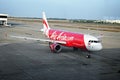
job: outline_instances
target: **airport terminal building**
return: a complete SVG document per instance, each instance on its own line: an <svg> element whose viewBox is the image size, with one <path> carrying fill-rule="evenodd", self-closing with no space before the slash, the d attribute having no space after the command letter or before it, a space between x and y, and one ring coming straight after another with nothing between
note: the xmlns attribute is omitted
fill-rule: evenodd
<svg viewBox="0 0 120 80"><path fill-rule="evenodd" d="M0 14L0 25L7 26L7 20L8 14Z"/></svg>

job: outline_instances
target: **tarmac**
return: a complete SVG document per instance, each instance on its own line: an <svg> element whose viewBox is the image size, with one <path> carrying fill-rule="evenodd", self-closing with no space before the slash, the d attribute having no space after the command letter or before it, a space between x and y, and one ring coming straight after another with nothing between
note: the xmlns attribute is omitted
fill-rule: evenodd
<svg viewBox="0 0 120 80"><path fill-rule="evenodd" d="M90 59L86 58L86 56L87 52L81 51L82 50L74 51L73 52L72 48L62 47L63 48L61 52L57 54L51 52L47 43L40 42L36 41L31 41L15 39L8 36L12 35L16 35L20 36L20 35L24 36L41 38L45 38L41 32L40 33L40 28L42 28L42 24L36 23L29 23L13 22L16 23L11 26L13 27L7 28L0 28L0 34L1 32L0 39L0 80L120 80L120 45L119 40L120 42L119 32L110 32L102 31L90 30L71 28L62 27L61 29L64 29L70 31L80 32L85 33L89 33L93 34L93 32L99 34L97 33L101 33L105 35L102 40L103 48L104 49L98 52L93 52L91 53L91 57ZM59 29L60 27L51 26L54 28Z"/></svg>

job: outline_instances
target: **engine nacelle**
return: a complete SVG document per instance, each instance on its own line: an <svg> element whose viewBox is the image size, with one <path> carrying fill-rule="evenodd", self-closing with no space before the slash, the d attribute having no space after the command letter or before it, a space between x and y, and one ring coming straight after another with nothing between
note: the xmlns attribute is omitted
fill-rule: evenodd
<svg viewBox="0 0 120 80"><path fill-rule="evenodd" d="M62 48L61 49L61 45L54 43L50 43L49 46L52 52L56 53L60 52Z"/></svg>

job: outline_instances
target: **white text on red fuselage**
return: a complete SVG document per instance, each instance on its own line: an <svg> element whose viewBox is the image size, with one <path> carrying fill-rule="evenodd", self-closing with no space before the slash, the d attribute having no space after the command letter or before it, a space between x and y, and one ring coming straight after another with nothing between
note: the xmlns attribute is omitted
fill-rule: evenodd
<svg viewBox="0 0 120 80"><path fill-rule="evenodd" d="M68 36L65 34L63 33L65 32L62 32L58 34L57 34L56 30L55 33L54 31L50 37L50 39L56 40L69 41L73 40L74 38L75 37Z"/></svg>

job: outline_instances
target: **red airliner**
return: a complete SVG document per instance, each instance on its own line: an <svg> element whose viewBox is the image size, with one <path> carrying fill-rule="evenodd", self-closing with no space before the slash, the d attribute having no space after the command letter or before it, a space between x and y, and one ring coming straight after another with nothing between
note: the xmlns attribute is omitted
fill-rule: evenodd
<svg viewBox="0 0 120 80"><path fill-rule="evenodd" d="M45 34L51 41L49 45L52 52L60 52L61 50L61 45L69 47L74 47L72 48L77 49L79 48L83 50L94 51L98 51L102 49L102 47L101 43L98 38L95 37L91 35L77 33L65 31L59 30L55 30L50 28L49 26L44 12L43 13L43 24L44 28L42 30Z"/></svg>
<svg viewBox="0 0 120 80"><path fill-rule="evenodd" d="M52 52L53 52L57 53L61 51L62 49L61 45L64 46L69 47L73 47L74 50L80 49L88 51L98 51L102 49L102 45L99 39L98 38L91 35L78 33L65 31L61 30L57 30L53 29L50 28L48 23L46 17L45 13L43 11L43 29L40 30L44 32L43 33L48 37L48 40L44 39L40 39L27 37L16 36L12 36L12 37L21 38L33 40L37 40L42 41L49 42L49 46Z"/></svg>

